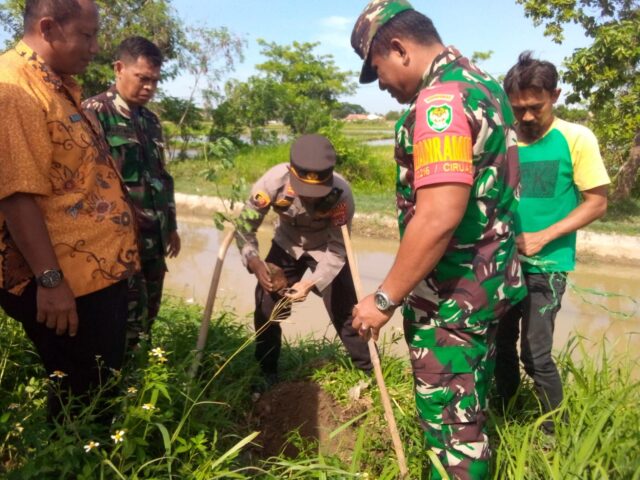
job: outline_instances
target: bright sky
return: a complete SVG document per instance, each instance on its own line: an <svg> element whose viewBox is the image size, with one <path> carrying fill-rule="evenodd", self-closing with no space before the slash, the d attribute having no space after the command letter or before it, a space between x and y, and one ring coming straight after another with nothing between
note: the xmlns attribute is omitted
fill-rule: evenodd
<svg viewBox="0 0 640 480"><path fill-rule="evenodd" d="M255 41L259 38L287 45L294 41L321 42L317 53L332 54L339 68L359 72L362 63L350 46L350 32L367 0L241 0L234 2L215 0L173 0L177 11L189 23L204 23L210 26L226 26L233 32L244 37L248 43L245 62L239 66L233 76L243 79L254 73L254 66L264 60ZM525 18L523 8L513 0L461 1L440 1L412 0L413 7L432 18L445 44L454 45L465 55L470 57L473 52L493 50L493 57L481 65L495 76L506 73L522 50L531 49L539 57L554 62L559 68L564 58L576 48L588 45L589 41L578 28L568 28L563 45L558 45L543 36L543 27L534 27L530 19ZM399 104L375 84L360 86L356 95L343 100L360 104L371 113L383 113L401 108ZM181 78L163 87L175 95L187 95L189 79Z"/></svg>
<svg viewBox="0 0 640 480"><path fill-rule="evenodd" d="M172 0L177 12L187 23L212 27L224 26L247 41L244 63L239 65L232 77L244 79L254 73L254 66L264 60L256 41L259 37L282 45L294 42L320 42L317 53L332 54L336 63L341 69L359 72L362 63L350 46L350 33L356 19L366 4L367 0L186 0ZM431 18L446 45L454 45L465 55L470 57L473 52L493 50L493 57L480 65L495 76L505 74L523 50L530 49L539 57L553 62L560 68L563 60L575 49L590 44L580 30L574 27L567 29L563 45L556 45L544 36L542 27L534 27L530 19L524 17L523 8L513 0L457 1L411 0L414 7ZM371 113L384 113L402 108L387 93L379 91L376 83L360 87L355 95L342 100L360 104ZM167 94L188 97L193 80L184 76L162 85Z"/></svg>

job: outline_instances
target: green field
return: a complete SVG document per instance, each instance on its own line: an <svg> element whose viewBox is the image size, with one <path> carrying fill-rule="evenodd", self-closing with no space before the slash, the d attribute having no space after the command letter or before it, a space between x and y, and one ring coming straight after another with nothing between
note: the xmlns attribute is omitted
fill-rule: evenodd
<svg viewBox="0 0 640 480"><path fill-rule="evenodd" d="M252 147L243 147L235 158L232 168L220 169L218 160L206 160L202 158L170 163L169 169L175 179L176 191L189 194L208 195L227 197L232 195L232 187L238 188L242 195L248 195L251 184L273 165L289 161L289 144L279 144L274 146ZM357 213L378 214L391 217L395 216L395 164L393 160L393 145L385 146L365 146L361 157L354 168L353 164L337 166L337 171L343 173L351 183L355 195ZM640 199L632 199L618 203L610 203L607 215L603 218L588 226L586 230L627 235L640 235ZM218 172L214 176L210 174L214 169Z"/></svg>
<svg viewBox="0 0 640 480"><path fill-rule="evenodd" d="M208 195L227 197L232 194L232 186L240 186L242 193L247 196L252 183L272 166L289 160L289 144L280 144L275 146L257 147L247 147L241 150L235 159L233 168L219 170L212 179L210 174L218 165L219 161L202 159L173 162L169 165L169 171L174 177L176 191L189 194ZM366 178L349 178L353 189L358 211L362 213L378 213L386 215L393 215L395 211L395 201L392 193L395 183L395 168L392 145L381 147L366 147L369 154L362 162L362 170L376 174L369 173ZM335 171L341 172L340 164Z"/></svg>

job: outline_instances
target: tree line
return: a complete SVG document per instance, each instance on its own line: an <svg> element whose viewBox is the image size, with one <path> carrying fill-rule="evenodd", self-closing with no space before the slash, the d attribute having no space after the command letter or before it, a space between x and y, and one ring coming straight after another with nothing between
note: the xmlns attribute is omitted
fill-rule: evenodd
<svg viewBox="0 0 640 480"><path fill-rule="evenodd" d="M316 53L317 43L294 42L289 46L258 39L265 61L255 66L255 73L245 81L225 79L243 57L246 41L225 27L211 28L187 25L179 17L169 0L96 0L102 12L101 50L94 62L80 78L85 94L90 96L106 89L112 81L112 61L117 45L128 36L141 35L152 39L160 48L168 61L163 73L165 78L174 78L180 73L189 72L194 80L189 98L179 98L164 92L155 106L163 118L175 124L180 138L187 139L205 123L209 141L226 138L258 144L277 141L277 135L273 129L266 128L271 120L281 122L293 136L333 127L334 122L350 113L363 113L363 108L339 99L356 91L355 73L341 70L330 55ZM578 25L592 41L589 46L575 50L565 61L561 69L563 81L573 89L558 113L569 120L586 122L594 131L600 142L608 168L615 180L613 195L617 200L640 196L640 9L638 0L516 0L535 25L543 25L547 36L558 43L562 43L565 26L572 23ZM7 47L22 35L23 0L7 0L0 4L0 22L11 37ZM492 52L476 52L473 57L480 62ZM396 119L397 112L388 112L388 120ZM582 110L568 107L576 103L585 106Z"/></svg>

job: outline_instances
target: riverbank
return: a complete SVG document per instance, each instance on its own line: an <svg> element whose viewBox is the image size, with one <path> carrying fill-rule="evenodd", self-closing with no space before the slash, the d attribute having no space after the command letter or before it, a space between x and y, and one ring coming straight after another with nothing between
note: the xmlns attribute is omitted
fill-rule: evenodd
<svg viewBox="0 0 640 480"><path fill-rule="evenodd" d="M577 252L578 256L582 259L594 258L600 260L617 263L640 265L640 236L598 232L589 230L578 231ZM356 212L353 224L353 231L359 235L367 237L393 240L398 238L396 218L388 214L368 212L362 213ZM176 201L179 218L188 217L210 218L215 212L228 211L229 204L214 196L195 195L182 193L176 193ZM274 222L276 216L272 214L267 218L267 222ZM240 211L241 205L235 205L236 214Z"/></svg>

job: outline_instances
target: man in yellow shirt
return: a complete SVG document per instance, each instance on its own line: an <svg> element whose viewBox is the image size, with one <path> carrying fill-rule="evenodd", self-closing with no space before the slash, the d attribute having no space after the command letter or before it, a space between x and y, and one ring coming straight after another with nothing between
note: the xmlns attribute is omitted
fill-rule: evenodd
<svg viewBox="0 0 640 480"><path fill-rule="evenodd" d="M139 266L132 213L123 190L122 183L99 130L82 113L79 88L71 76L83 72L97 52L98 9L91 0L26 0L24 17L24 37L16 46L0 57L0 245L0 305L7 314L20 322L38 350L49 376L60 381L64 401L68 392L86 402L90 391L108 378L111 369L119 369L123 359L127 307L126 280ZM62 403L50 394L49 413L53 419L61 413Z"/></svg>

